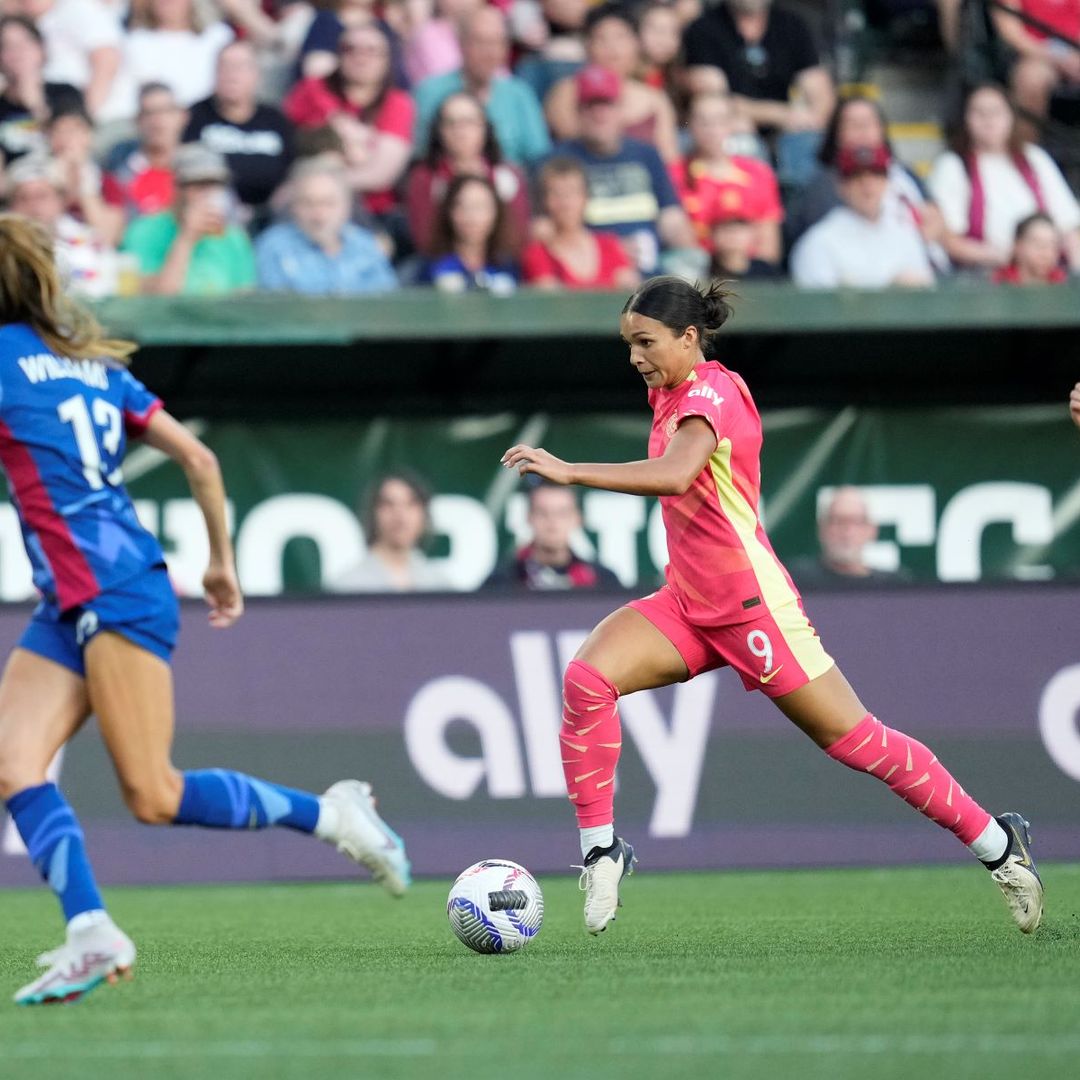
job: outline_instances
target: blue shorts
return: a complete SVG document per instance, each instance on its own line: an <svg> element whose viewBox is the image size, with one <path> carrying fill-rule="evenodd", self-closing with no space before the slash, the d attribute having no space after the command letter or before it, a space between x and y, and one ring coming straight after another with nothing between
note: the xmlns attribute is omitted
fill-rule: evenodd
<svg viewBox="0 0 1080 1080"><path fill-rule="evenodd" d="M80 676L85 676L83 651L87 643L100 631L114 632L168 662L175 647L179 629L179 605L164 564L159 564L136 577L106 591L79 607L61 613L53 602L41 600L18 644L22 648L65 666Z"/></svg>

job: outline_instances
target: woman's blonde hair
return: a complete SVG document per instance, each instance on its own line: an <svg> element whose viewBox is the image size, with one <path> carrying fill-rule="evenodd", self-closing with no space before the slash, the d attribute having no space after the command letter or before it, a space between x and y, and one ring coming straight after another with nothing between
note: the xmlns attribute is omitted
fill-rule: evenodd
<svg viewBox="0 0 1080 1080"><path fill-rule="evenodd" d="M107 337L94 316L87 310L65 295L54 259L51 239L43 227L20 215L0 213L0 325L23 322L31 327L54 354L75 359L101 359L126 364L136 347L134 343Z"/></svg>

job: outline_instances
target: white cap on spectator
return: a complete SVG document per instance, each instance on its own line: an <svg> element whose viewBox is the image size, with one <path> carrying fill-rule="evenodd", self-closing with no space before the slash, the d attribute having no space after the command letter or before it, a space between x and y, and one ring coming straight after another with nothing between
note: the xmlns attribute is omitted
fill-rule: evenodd
<svg viewBox="0 0 1080 1080"><path fill-rule="evenodd" d="M65 186L65 179L62 165L57 160L40 153L31 153L17 159L6 169L7 186L12 189L24 183L40 180L46 180L59 190L63 190Z"/></svg>

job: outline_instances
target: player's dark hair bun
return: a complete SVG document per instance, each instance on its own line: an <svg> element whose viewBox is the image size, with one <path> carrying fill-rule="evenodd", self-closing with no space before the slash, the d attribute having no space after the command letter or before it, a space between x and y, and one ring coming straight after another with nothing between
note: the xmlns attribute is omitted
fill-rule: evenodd
<svg viewBox="0 0 1080 1080"><path fill-rule="evenodd" d="M637 313L661 322L677 335L682 335L690 325L696 327L704 355L709 358L713 351L713 339L732 314L731 295L724 282L714 282L705 287L676 276L669 275L652 278L643 283L624 305L623 314Z"/></svg>
<svg viewBox="0 0 1080 1080"><path fill-rule="evenodd" d="M730 302L731 292L725 287L727 283L715 281L701 294L703 309L703 315L702 324L706 330L714 333L720 329L733 314L733 308Z"/></svg>

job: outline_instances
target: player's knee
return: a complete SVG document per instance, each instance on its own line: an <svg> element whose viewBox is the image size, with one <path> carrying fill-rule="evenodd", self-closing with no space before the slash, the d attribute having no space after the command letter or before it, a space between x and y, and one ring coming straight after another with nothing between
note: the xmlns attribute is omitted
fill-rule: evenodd
<svg viewBox="0 0 1080 1080"><path fill-rule="evenodd" d="M23 739L10 737L4 733L0 724L0 800L6 801L22 790L43 783L48 762L41 754L35 753L28 747Z"/></svg>
<svg viewBox="0 0 1080 1080"><path fill-rule="evenodd" d="M123 795L126 806L137 820L146 824L168 824L174 821L178 813L183 790L183 779L175 770L169 769L156 776L141 778L123 783Z"/></svg>
<svg viewBox="0 0 1080 1080"><path fill-rule="evenodd" d="M580 659L574 658L567 667L564 676L563 685L564 699L568 706L576 712L593 711L600 702L614 704L619 693L613 683L592 665Z"/></svg>

